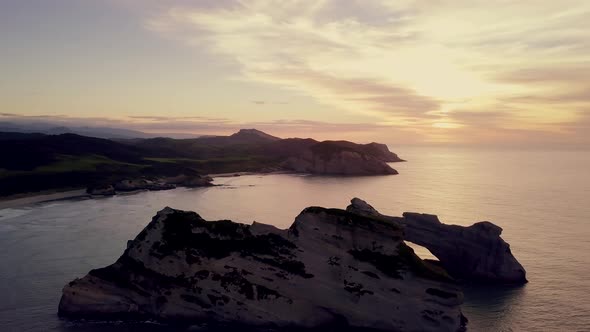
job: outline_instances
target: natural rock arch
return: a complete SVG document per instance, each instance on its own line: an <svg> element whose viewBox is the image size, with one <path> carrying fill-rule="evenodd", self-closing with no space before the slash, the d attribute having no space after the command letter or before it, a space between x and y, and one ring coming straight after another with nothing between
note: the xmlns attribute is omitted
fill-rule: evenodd
<svg viewBox="0 0 590 332"><path fill-rule="evenodd" d="M460 280L492 282L514 284L523 284L527 282L525 270L513 255L508 244L500 236L503 229L490 222L485 221L479 222L467 227L455 225L449 225L441 223L436 215L405 212L402 218L382 215L370 205L361 199L354 198L346 211L362 215L376 217L400 224L404 227L404 240L426 247L440 261L440 265L452 276Z"/></svg>

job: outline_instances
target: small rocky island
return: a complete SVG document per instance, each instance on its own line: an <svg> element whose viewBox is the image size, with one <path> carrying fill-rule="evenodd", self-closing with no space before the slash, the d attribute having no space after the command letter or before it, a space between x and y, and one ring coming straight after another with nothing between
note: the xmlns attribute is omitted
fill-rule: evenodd
<svg viewBox="0 0 590 332"><path fill-rule="evenodd" d="M526 282L525 273L500 236L499 228L490 223L468 227L444 225L430 217L414 214L397 217L383 216L361 199L353 199L347 210L310 207L303 210L289 229L283 230L263 224L244 225L227 220L205 221L197 213L167 208L161 210L135 239L129 242L124 254L112 265L90 271L88 275L65 285L59 307L59 315L66 318L138 320L148 319L177 324L207 323L219 326L239 326L285 328L315 328L328 327L369 329L373 331L459 331L464 329L467 321L461 311L463 295L456 278L517 283ZM429 239L422 243L440 257L440 264L422 260L404 242L409 233L417 243L421 232ZM464 268L457 268L458 263L449 257L466 259ZM471 264L481 258L485 256L485 262Z"/></svg>

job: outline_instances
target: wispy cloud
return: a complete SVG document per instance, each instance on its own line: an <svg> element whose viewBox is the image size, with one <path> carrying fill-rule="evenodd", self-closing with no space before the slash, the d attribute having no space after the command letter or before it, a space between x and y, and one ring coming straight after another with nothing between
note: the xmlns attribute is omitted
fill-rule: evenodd
<svg viewBox="0 0 590 332"><path fill-rule="evenodd" d="M211 4L207 2L174 6L149 19L146 26L150 29L201 48L239 65L241 70L236 79L264 83L295 91L313 98L319 103L345 111L373 116L377 122L395 126L411 125L417 128L448 128L451 136L453 128L483 125L492 118L497 128L535 130L553 123L555 128L577 121L588 109L582 105L588 102L590 63L590 4L583 1L548 1L526 2L447 0L433 2L409 1L348 1L324 0L311 2L296 0L278 2L262 0L242 1L236 0ZM467 122L466 109L471 109L479 116L471 116ZM576 107L548 107L562 102Z"/></svg>
<svg viewBox="0 0 590 332"><path fill-rule="evenodd" d="M141 120L158 122L163 121L205 121L226 122L230 122L230 120L226 118L217 118L198 116L164 116L142 115L137 116L128 116L129 119L136 120Z"/></svg>
<svg viewBox="0 0 590 332"><path fill-rule="evenodd" d="M275 101L257 100L252 100L251 103L258 105L288 105L289 103L290 102L280 101Z"/></svg>
<svg viewBox="0 0 590 332"><path fill-rule="evenodd" d="M583 130L590 115L590 2L580 0L538 1L476 0L314 0L108 0L77 3L59 1L48 10L38 2L17 2L23 19L1 20L9 46L0 60L4 80L0 79L0 121L22 114L32 115L19 121L53 121L64 124L77 123L124 126L147 131L188 131L198 133L225 134L243 126L262 126L275 135L296 135L295 130L336 138L370 137L381 140L464 142L549 139L558 141L587 142L590 134Z"/></svg>
<svg viewBox="0 0 590 332"><path fill-rule="evenodd" d="M383 137L401 137L405 134L404 130L392 134L390 126L371 123L356 123L328 122L297 119L278 119L270 121L261 121L241 122L223 119L192 117L172 117L144 115L121 118L95 117L91 118L67 116L28 116L3 113L0 117L0 126L9 124L21 126L32 130L42 125L46 127L58 126L73 127L105 127L135 130L155 134L229 135L243 128L256 128L281 137L310 137L318 139L354 139L364 142L375 140L375 133L380 132ZM419 140L410 140L415 144ZM383 136L384 133L390 134Z"/></svg>

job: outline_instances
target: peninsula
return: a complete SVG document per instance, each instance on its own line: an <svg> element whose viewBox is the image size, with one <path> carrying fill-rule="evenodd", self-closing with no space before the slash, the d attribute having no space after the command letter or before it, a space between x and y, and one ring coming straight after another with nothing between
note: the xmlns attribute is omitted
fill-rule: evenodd
<svg viewBox="0 0 590 332"><path fill-rule="evenodd" d="M208 186L212 180L206 174L245 172L291 172L330 175L389 175L398 173L387 163L403 161L385 145L376 143L358 144L346 141L318 141L311 139L290 138L282 139L254 129L244 129L229 136L208 136L190 139L157 138L113 140L69 134L54 135L15 133L0 133L0 152L4 157L0 159L0 197L4 196L53 190L67 190L87 188L90 194L109 195L119 191L172 189L177 186Z"/></svg>

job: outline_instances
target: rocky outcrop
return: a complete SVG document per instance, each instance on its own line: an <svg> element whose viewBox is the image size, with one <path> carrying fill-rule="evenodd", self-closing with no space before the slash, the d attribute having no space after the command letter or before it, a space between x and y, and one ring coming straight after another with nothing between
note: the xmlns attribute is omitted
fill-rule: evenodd
<svg viewBox="0 0 590 332"><path fill-rule="evenodd" d="M328 175L386 175L397 174L399 173L384 161L370 155L355 151L344 150L329 152L320 152L308 150L297 156L290 157L283 163L284 167L295 172Z"/></svg>
<svg viewBox="0 0 590 332"><path fill-rule="evenodd" d="M159 212L139 235L129 243L124 253L113 265L90 271L88 275L65 285L59 307L59 314L63 317L109 319L150 319L179 322L204 322L224 326L233 325L280 328L319 328L327 326L365 328L374 331L456 331L463 328L465 320L459 307L464 297L445 272L419 259L403 241L403 231L398 224L337 209L310 207L303 211L287 231L263 224L244 225L225 220L205 221L196 213L166 208Z"/></svg>
<svg viewBox="0 0 590 332"><path fill-rule="evenodd" d="M158 180L153 180L142 178L137 179L128 179L117 182L114 187L116 191L123 191L150 190L166 190L173 189L176 187L175 185Z"/></svg>
<svg viewBox="0 0 590 332"><path fill-rule="evenodd" d="M375 157L383 161L388 162L402 162L406 160L404 160L398 157L398 155L390 151L387 145L379 143L373 142L363 146L366 151Z"/></svg>
<svg viewBox="0 0 590 332"><path fill-rule="evenodd" d="M377 143L359 144L347 141L327 141L319 142L312 139L284 139L270 143L264 153L277 156L283 169L300 173L305 173L327 175L383 175L398 174L392 167L386 163L403 161L394 153L390 151L386 145Z"/></svg>
<svg viewBox="0 0 590 332"><path fill-rule="evenodd" d="M191 175L182 174L177 176L164 179L165 182L171 184L179 186L188 187L195 187L212 186L213 179L209 176Z"/></svg>
<svg viewBox="0 0 590 332"><path fill-rule="evenodd" d="M403 218L385 216L376 211L372 206L355 197L347 209L350 212L396 223L403 226L405 231L404 238L409 241L427 248L432 254L438 258L442 267L451 275L459 280L514 284L522 284L527 282L525 270L512 253L509 245L500 236L503 228L486 221L479 222L467 227L455 225L442 224L435 215L404 212Z"/></svg>
<svg viewBox="0 0 590 332"><path fill-rule="evenodd" d="M174 189L178 186L189 187L197 187L212 186L213 179L208 176L202 176L195 174L189 175L183 174L171 177L155 178L142 178L121 180L113 185L105 185L91 186L86 189L87 193L94 196L108 196L117 194L117 192L130 192L142 190L149 190L153 191Z"/></svg>
<svg viewBox="0 0 590 332"><path fill-rule="evenodd" d="M91 195L96 196L111 196L116 194L116 192L113 186L111 185L102 185L104 186L99 186L91 187L87 188L86 192Z"/></svg>

